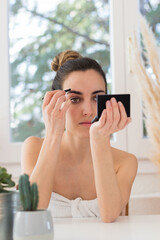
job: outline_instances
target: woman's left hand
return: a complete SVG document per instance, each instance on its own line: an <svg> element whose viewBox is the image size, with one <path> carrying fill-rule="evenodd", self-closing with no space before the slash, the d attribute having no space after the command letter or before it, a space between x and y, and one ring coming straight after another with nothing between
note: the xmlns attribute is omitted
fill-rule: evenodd
<svg viewBox="0 0 160 240"><path fill-rule="evenodd" d="M115 98L111 98L111 100L106 102L106 109L104 109L99 120L91 125L90 130L90 134L91 138L98 139L105 139L109 137L110 135L123 129L132 121L130 117L127 117L126 111L122 103L120 102L117 103L116 99Z"/></svg>

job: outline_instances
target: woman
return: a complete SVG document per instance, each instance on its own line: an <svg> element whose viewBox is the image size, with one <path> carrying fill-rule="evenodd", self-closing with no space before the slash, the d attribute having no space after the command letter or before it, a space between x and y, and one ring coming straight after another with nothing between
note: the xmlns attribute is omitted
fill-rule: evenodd
<svg viewBox="0 0 160 240"><path fill-rule="evenodd" d="M118 217L128 202L132 185L137 171L137 161L134 155L128 153L111 147L110 138L111 134L125 128L132 121L127 116L123 104L117 101L113 98L106 102L106 108L103 112L98 122L91 124L92 119L96 116L96 94L106 94L107 88L105 75L99 64L92 59L82 57L80 54L74 51L67 50L61 53L54 58L51 65L53 70L57 71L52 87L52 91L46 93L43 102L42 108L46 131L44 139L33 137L26 139L23 145L22 154L22 171L30 175L31 182L37 182L39 189L39 208L47 208L50 201L50 207L52 210L53 217L79 217L100 216L104 222L112 222ZM71 89L66 94L65 89Z"/></svg>

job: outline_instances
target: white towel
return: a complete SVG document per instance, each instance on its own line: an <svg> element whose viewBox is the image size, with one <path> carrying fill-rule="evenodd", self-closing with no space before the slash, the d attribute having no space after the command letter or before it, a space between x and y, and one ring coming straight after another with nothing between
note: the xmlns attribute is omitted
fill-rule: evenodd
<svg viewBox="0 0 160 240"><path fill-rule="evenodd" d="M97 199L89 200L83 200L83 199L79 197L74 200L69 200L69 199L64 197L59 194L52 192L52 193L50 201L48 208L51 211L52 215L53 218L64 217L62 218L73 217L77 218L86 217L98 217L100 216Z"/></svg>

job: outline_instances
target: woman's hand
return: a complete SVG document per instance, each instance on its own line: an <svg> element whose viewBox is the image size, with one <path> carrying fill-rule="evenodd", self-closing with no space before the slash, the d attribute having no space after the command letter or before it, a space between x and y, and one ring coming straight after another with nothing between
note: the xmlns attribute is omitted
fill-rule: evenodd
<svg viewBox="0 0 160 240"><path fill-rule="evenodd" d="M124 107L122 103L120 102L117 103L116 99L114 98L110 99L112 100L106 102L106 109L104 109L98 122L93 123L90 129L90 134L91 138L98 139L108 139L110 135L118 131L123 129L131 122L131 118L127 117L127 115Z"/></svg>
<svg viewBox="0 0 160 240"><path fill-rule="evenodd" d="M42 108L44 121L45 121L46 132L46 136L50 135L53 136L53 134L57 136L62 136L64 131L65 125L65 114L69 107L71 102L70 101L66 99L65 92L66 91L60 90L55 90L46 93L44 98Z"/></svg>

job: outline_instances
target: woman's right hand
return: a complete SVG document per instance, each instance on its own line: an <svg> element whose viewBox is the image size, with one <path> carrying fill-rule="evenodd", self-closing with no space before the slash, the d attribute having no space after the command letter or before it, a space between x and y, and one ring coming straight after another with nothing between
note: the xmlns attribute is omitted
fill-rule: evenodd
<svg viewBox="0 0 160 240"><path fill-rule="evenodd" d="M42 108L46 131L46 136L50 135L53 136L62 136L64 132L65 126L65 115L70 105L70 100L66 99L65 92L66 91L60 90L53 90L55 91L50 91L46 93L44 98ZM63 103L63 108L62 106Z"/></svg>

